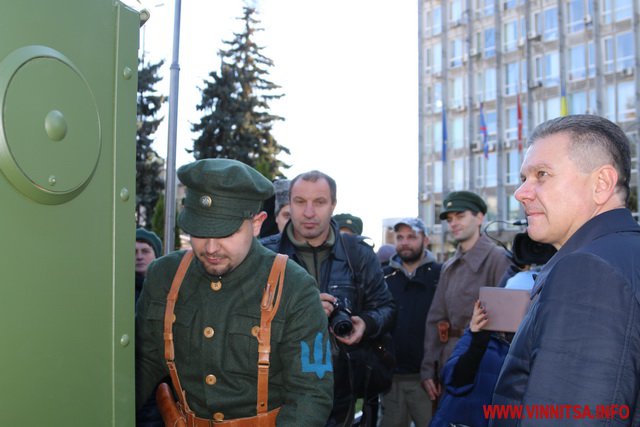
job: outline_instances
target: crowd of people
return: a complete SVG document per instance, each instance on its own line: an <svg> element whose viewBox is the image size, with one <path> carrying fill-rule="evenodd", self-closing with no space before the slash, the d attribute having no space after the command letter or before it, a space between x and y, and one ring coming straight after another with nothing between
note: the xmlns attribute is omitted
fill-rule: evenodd
<svg viewBox="0 0 640 427"><path fill-rule="evenodd" d="M515 194L527 218L526 244L544 245L544 256L528 258L516 240L511 253L481 232L488 206L479 193L455 190L444 197L440 216L457 248L442 265L429 249L429 231L420 218L403 218L393 225L395 242L375 249L363 233L363 221L352 213L335 214L338 184L328 174L315 170L271 183L253 168L231 159L202 159L181 167L177 176L187 189L177 225L190 236L191 248L160 256L163 244L154 233L139 228L136 238L136 401L138 426L351 426L444 427L457 426L640 425L640 363L640 228L626 207L630 195L631 159L629 140L618 126L599 116L577 115L547 121L533 130L520 172L522 181ZM499 305L491 309L479 298L482 286L527 293L531 307L513 330L493 330L488 324L503 315ZM546 406L575 408L561 417L492 416L487 407L536 408ZM595 408L614 405L619 412L597 416ZM272 200L271 225L262 206ZM585 410L593 410L593 417L584 417Z"/></svg>

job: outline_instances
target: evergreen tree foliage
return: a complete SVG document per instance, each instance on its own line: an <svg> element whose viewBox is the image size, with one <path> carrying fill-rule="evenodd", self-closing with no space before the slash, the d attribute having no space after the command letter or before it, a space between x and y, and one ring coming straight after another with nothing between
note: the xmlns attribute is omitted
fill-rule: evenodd
<svg viewBox="0 0 640 427"><path fill-rule="evenodd" d="M161 194L155 206L154 212L150 222L151 230L159 236L163 243L163 248L166 248L164 235L165 219L165 199L164 194ZM177 250L181 249L180 229L179 228L176 221L174 228L174 246L173 250ZM178 212L177 203L175 212Z"/></svg>
<svg viewBox="0 0 640 427"><path fill-rule="evenodd" d="M154 140L152 136L156 131L163 118L158 116L159 111L166 98L158 94L155 86L161 79L158 74L159 68L163 65L164 61L153 64L145 64L141 59L138 71L137 122L136 145L136 208L137 226L150 228L154 209L160 195L164 189L164 181L162 174L164 167L164 161L151 146Z"/></svg>
<svg viewBox="0 0 640 427"><path fill-rule="evenodd" d="M209 74L212 80L205 80L205 86L202 90L202 101L196 108L204 113L199 123L192 124L192 131L200 135L194 142L194 149L190 151L196 159L211 158L227 158L239 160L257 169L265 176L270 179L284 176L281 169L290 167L276 158L280 152L290 153L288 149L277 142L271 133L274 122L285 119L271 113L269 107L270 101L280 98L283 94L273 94L281 87L267 80L269 66L273 67L273 62L262 54L263 47L256 44L254 40L256 32L263 30L256 26L260 23L253 17L256 13L255 9L244 6L243 17L238 19L243 21L243 32L234 34L233 40L224 42L228 49L219 51L221 63L219 72L214 71Z"/></svg>

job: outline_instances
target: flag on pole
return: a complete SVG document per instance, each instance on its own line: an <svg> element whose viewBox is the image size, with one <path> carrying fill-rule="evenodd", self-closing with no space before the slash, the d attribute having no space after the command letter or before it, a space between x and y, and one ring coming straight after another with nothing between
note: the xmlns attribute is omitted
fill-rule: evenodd
<svg viewBox="0 0 640 427"><path fill-rule="evenodd" d="M569 115L566 94L566 90L564 86L562 86L561 89L561 101L560 116L564 117L565 116Z"/></svg>
<svg viewBox="0 0 640 427"><path fill-rule="evenodd" d="M485 159L487 159L489 150L488 141L488 134L483 108L483 101L480 104L480 126L479 130L482 137L483 151Z"/></svg>
<svg viewBox="0 0 640 427"><path fill-rule="evenodd" d="M522 108L520 96L520 93L518 93L517 98L517 127L518 149L518 153L522 152L523 148L523 121Z"/></svg>
<svg viewBox="0 0 640 427"><path fill-rule="evenodd" d="M442 111L442 161L446 163L447 155L447 137L446 116L446 110L444 105L443 104Z"/></svg>

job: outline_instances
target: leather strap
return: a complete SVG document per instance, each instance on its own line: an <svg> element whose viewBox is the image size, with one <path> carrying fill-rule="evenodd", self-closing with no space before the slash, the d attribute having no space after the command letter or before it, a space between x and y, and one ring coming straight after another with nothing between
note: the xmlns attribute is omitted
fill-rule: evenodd
<svg viewBox="0 0 640 427"><path fill-rule="evenodd" d="M258 373L257 396L257 416L219 422L213 420L196 417L194 412L188 406L185 392L180 383L175 363L175 355L173 339L173 333L174 311L180 287L193 257L193 252L189 249L184 255L173 279L167 299L164 321L165 360L167 364L174 389L178 395L179 403L187 418L188 427L201 427L217 425L226 425L230 427L259 426L275 426L275 419L279 411L279 408L267 412L268 404L268 382L271 329L271 322L275 316L279 306L284 282L284 276L288 255L277 254L274 260L261 301L261 321L258 336Z"/></svg>
<svg viewBox="0 0 640 427"><path fill-rule="evenodd" d="M180 287L193 257L193 250L187 250L180 263L172 282L171 288L167 297L167 302L165 311L164 324L165 359L168 367L174 390L178 395L179 402L185 414L195 416L188 406L185 393L181 386L175 364L175 358L173 338L173 323L175 319L174 311Z"/></svg>
<svg viewBox="0 0 640 427"><path fill-rule="evenodd" d="M258 416L267 412L268 402L268 380L270 361L271 322L275 316L279 306L284 282L285 269L288 256L281 254L277 254L272 267L263 296L261 304L261 322L258 337L258 365L257 412Z"/></svg>

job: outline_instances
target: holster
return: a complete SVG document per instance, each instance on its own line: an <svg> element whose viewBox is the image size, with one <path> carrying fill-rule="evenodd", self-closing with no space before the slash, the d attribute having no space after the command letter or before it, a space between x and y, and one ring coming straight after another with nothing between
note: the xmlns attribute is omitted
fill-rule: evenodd
<svg viewBox="0 0 640 427"><path fill-rule="evenodd" d="M186 416L178 406L170 387L167 383L162 383L157 387L156 394L156 399L157 405L165 426L178 427L187 427Z"/></svg>
<svg viewBox="0 0 640 427"><path fill-rule="evenodd" d="M449 332L450 324L448 321L442 320L437 323L438 334L440 342L443 343L447 343L449 339Z"/></svg>

